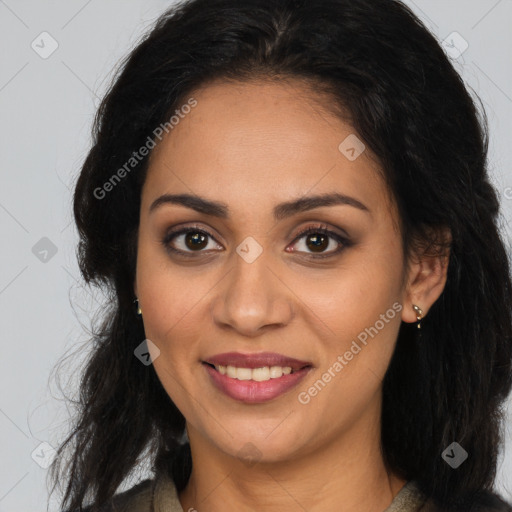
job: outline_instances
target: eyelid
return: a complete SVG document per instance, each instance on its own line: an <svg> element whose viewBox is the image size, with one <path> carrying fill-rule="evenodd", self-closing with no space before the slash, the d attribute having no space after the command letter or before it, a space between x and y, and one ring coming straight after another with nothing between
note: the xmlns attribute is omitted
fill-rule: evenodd
<svg viewBox="0 0 512 512"><path fill-rule="evenodd" d="M207 252L203 250L199 251L185 251L180 249L176 249L171 246L170 242L175 238L182 235L185 235L190 232L194 232L201 233L212 239L216 244L221 245L210 231L196 224L185 224L167 230L161 240L161 242L165 248L174 253L187 256L192 256Z"/></svg>
<svg viewBox="0 0 512 512"><path fill-rule="evenodd" d="M314 232L324 233L342 239L348 240L349 236L347 233L340 229L340 232L336 231L337 228L332 228L328 225L324 223L315 223L313 222L302 228L298 232L295 236L294 241L300 238L309 233Z"/></svg>
<svg viewBox="0 0 512 512"><path fill-rule="evenodd" d="M318 259L330 257L338 254L353 243L347 235L339 233L324 223L313 223L301 229L295 236L291 244L292 246L307 235L311 233L321 233L333 239L342 246L334 251L322 253L307 253L303 251L291 251L309 258ZM175 254L194 257L202 254L209 254L210 251L200 250L196 251L177 249L173 248L170 243L172 239L190 232L194 232L201 233L209 237L217 244L221 245L213 234L208 229L204 228L197 224L184 225L169 229L162 238L161 242L164 247Z"/></svg>
<svg viewBox="0 0 512 512"><path fill-rule="evenodd" d="M310 233L321 233L335 240L335 241L342 246L333 251L318 253L305 253L301 251L295 251L308 258L318 259L332 257L339 254L346 248L352 245L352 242L348 236L348 235L339 233L325 224L321 223L316 223L301 229L296 235L291 245L293 245Z"/></svg>

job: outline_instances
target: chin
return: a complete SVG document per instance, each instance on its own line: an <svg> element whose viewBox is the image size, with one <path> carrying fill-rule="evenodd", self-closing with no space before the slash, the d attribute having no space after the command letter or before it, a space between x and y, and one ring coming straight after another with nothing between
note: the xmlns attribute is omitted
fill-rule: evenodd
<svg viewBox="0 0 512 512"><path fill-rule="evenodd" d="M211 442L216 445L218 449L230 456L244 461L249 465L257 463L273 463L282 462L298 458L303 454L304 448L304 441L299 434L295 435L288 430L280 433L274 430L274 432L261 429L258 433L247 433L244 435L222 436L222 439L211 439ZM257 423L251 422L251 429L257 428ZM274 424L274 429L280 423L278 422ZM241 429L236 432L245 432ZM272 432L270 435L266 432ZM228 426L226 426L229 433Z"/></svg>

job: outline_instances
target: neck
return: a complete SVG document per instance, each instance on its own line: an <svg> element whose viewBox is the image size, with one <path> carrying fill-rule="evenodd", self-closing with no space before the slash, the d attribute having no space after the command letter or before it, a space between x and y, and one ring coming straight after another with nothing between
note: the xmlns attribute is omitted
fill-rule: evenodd
<svg viewBox="0 0 512 512"><path fill-rule="evenodd" d="M321 439L305 453L299 453L284 461L274 462L259 461L253 465L220 450L191 426L187 424L193 461L193 468L187 487L178 495L184 511L195 510L201 512L218 512L228 509L242 511L264 510L270 512L290 512L300 510L316 511L359 512L384 511L406 482L387 471L381 454L380 441L380 421L371 418L353 425L350 430L339 433L332 439Z"/></svg>

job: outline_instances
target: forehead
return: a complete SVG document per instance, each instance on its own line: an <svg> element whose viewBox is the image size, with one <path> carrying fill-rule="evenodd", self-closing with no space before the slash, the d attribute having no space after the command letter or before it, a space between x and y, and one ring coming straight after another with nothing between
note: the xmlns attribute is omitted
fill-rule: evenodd
<svg viewBox="0 0 512 512"><path fill-rule="evenodd" d="M269 205L279 201L302 196L310 192L319 193L335 191L355 196L366 202L387 204L388 196L378 163L367 147L355 160L349 159L339 148L344 141L357 137L351 125L335 114L336 108L329 96L320 94L307 85L299 82L274 82L262 81L238 83L217 81L189 94L198 104L186 114L181 115L179 121L153 150L143 191L143 203L148 203L158 195L168 192L179 193L192 193L213 198L222 197L225 202L240 206L268 201Z"/></svg>

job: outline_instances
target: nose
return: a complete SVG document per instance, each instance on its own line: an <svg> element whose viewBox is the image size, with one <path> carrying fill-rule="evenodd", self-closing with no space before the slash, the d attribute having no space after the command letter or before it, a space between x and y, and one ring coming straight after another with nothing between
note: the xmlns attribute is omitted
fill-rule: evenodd
<svg viewBox="0 0 512 512"><path fill-rule="evenodd" d="M269 329L282 327L288 324L294 316L293 293L283 281L271 267L270 257L266 258L266 250L256 260L249 263L237 254L233 255L233 267L215 289L217 293L212 301L211 311L215 324L224 329L231 329L242 335L249 337L255 337Z"/></svg>

